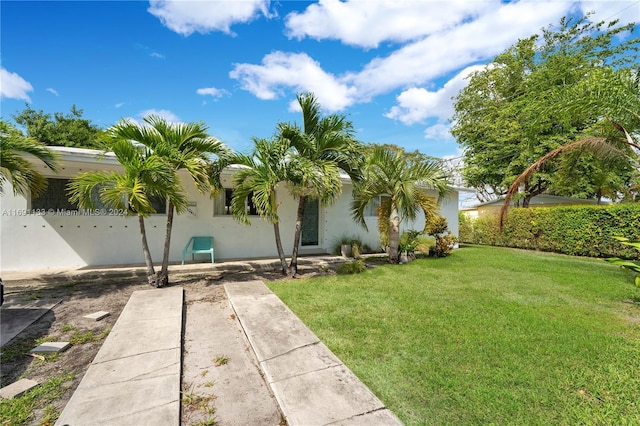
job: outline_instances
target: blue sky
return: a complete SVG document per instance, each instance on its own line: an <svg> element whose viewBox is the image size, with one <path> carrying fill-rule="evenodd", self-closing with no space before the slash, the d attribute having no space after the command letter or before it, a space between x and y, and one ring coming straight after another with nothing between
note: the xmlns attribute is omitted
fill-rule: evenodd
<svg viewBox="0 0 640 426"><path fill-rule="evenodd" d="M594 10L593 20L640 21L640 0L574 2L565 0L504 2L496 1L346 1L330 0L317 2L252 0L234 1L45 1L4 1L0 2L2 52L0 73L1 113L6 120L29 103L33 109L49 112L68 112L72 104L84 110L84 117L105 128L124 118L141 119L145 114L158 113L174 121L205 121L211 134L238 151L251 147L251 137L270 137L278 121L301 122L301 114L295 107L295 93L313 90L325 111L345 113L357 128L357 137L364 142L392 143L433 156L456 157L461 151L448 132L453 111L451 99L465 84L464 76L486 63L509 46L551 24L555 26L563 15Z"/></svg>

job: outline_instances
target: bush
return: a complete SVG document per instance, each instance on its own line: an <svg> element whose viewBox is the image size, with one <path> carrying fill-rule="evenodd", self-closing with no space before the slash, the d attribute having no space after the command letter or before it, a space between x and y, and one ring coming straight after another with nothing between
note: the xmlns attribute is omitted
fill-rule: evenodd
<svg viewBox="0 0 640 426"><path fill-rule="evenodd" d="M419 237L423 234L419 231L413 230L409 230L404 232L400 235L399 240L398 253L405 253L410 255L415 253L420 242Z"/></svg>
<svg viewBox="0 0 640 426"><path fill-rule="evenodd" d="M468 221L461 225L460 240L469 243L531 249L575 255L595 257L618 257L628 259L636 259L640 257L633 249L619 244L613 237L619 235L626 235L632 240L640 240L640 203L608 206L569 206L542 208L516 208L509 211L504 222L503 231L499 230L499 218L493 216L474 220L464 219Z"/></svg>
<svg viewBox="0 0 640 426"><path fill-rule="evenodd" d="M337 268L337 272L339 275L352 274L360 273L365 271L366 267L362 259L352 261L343 263Z"/></svg>
<svg viewBox="0 0 640 426"><path fill-rule="evenodd" d="M359 236L353 235L351 236L343 235L339 238L333 241L332 254L337 255L341 255L341 249L342 245L347 245L351 246L351 253L352 257L359 258L362 253L367 253L371 252L370 246L363 244Z"/></svg>
<svg viewBox="0 0 640 426"><path fill-rule="evenodd" d="M424 231L435 238L435 244L433 252L429 253L437 257L443 257L448 255L452 251L457 240L456 236L452 234L450 230L448 230L448 224L446 220L443 216L437 216L427 223Z"/></svg>

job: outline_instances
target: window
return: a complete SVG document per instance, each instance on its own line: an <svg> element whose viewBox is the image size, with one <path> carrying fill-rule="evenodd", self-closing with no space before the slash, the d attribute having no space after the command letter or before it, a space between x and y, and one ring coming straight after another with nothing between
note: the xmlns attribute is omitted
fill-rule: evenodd
<svg viewBox="0 0 640 426"><path fill-rule="evenodd" d="M226 188L218 194L214 199L214 216L218 216L231 215L231 205L234 193L233 189ZM251 193L248 197L245 203L245 208L248 215L257 215L259 214L256 207L253 202L253 194Z"/></svg>
<svg viewBox="0 0 640 426"><path fill-rule="evenodd" d="M71 203L68 198L67 189L71 179L53 178L48 178L46 190L40 196L31 198L31 209L57 210L64 210L75 211L82 210L76 205ZM157 214L166 214L167 210L166 198L155 196L150 198L151 203ZM106 208L100 199L99 192L99 185L92 190L91 198L95 209L104 209Z"/></svg>
<svg viewBox="0 0 640 426"><path fill-rule="evenodd" d="M32 197L31 202L31 209L42 209L47 210L51 209L58 210L78 210L77 206L69 202L67 194L67 186L71 180L68 179L47 179L47 187L45 191L37 197Z"/></svg>
<svg viewBox="0 0 640 426"><path fill-rule="evenodd" d="M165 198L160 196L153 196L151 197L150 198L150 202L152 206L156 212L155 214L166 214L167 212L167 202Z"/></svg>
<svg viewBox="0 0 640 426"><path fill-rule="evenodd" d="M378 196L374 198L373 198L365 208L364 211L364 216L367 217L377 217L378 215L377 211L380 206L382 198L391 198L387 196Z"/></svg>

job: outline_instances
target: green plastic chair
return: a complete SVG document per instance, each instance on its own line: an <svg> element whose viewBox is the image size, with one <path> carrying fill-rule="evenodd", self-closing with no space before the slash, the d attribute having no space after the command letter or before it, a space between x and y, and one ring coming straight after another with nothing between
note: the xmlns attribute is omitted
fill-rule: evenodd
<svg viewBox="0 0 640 426"><path fill-rule="evenodd" d="M192 254L192 262L194 259L195 254L209 254L211 258L211 263L214 263L214 238L210 236L195 236L191 237L189 241L182 251L182 265L184 265L185 259L186 254Z"/></svg>

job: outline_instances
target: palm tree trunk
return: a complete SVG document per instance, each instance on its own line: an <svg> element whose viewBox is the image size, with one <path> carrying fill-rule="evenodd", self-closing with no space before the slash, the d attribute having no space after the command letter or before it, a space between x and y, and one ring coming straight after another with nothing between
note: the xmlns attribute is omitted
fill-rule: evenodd
<svg viewBox="0 0 640 426"><path fill-rule="evenodd" d="M292 254L292 257L289 268L293 278L297 275L297 263L298 251L301 237L304 208L306 197L304 196L300 196L299 201L297 212L296 224L294 238L294 242Z"/></svg>
<svg viewBox="0 0 640 426"><path fill-rule="evenodd" d="M391 213L389 219L389 259L390 263L397 263L399 256L398 250L399 244L399 229L400 221L398 212L396 208L392 206Z"/></svg>
<svg viewBox="0 0 640 426"><path fill-rule="evenodd" d="M273 222L275 238L278 253L281 263L282 271L281 271L283 275L287 275L288 271L286 259L282 245L278 222Z"/></svg>
<svg viewBox="0 0 640 426"><path fill-rule="evenodd" d="M160 286L165 286L169 284L168 271L168 267L170 251L170 243L172 230L172 226L174 214L174 205L170 200L168 203L167 220L164 247L162 265L160 274L158 279Z"/></svg>
<svg viewBox="0 0 640 426"><path fill-rule="evenodd" d="M142 215L138 215L138 219L140 228L142 243L143 252L147 269L148 280L149 284L153 285L157 287L157 279L147 241L145 228L144 219Z"/></svg>

